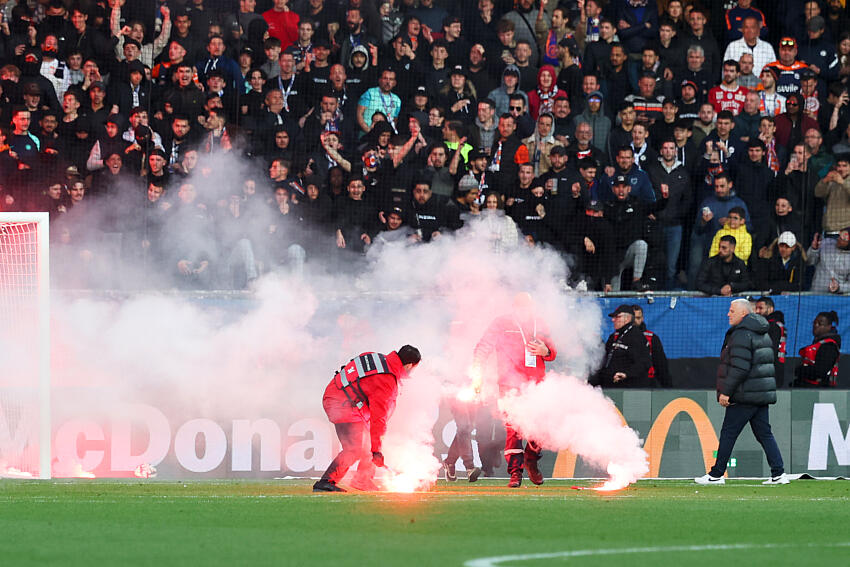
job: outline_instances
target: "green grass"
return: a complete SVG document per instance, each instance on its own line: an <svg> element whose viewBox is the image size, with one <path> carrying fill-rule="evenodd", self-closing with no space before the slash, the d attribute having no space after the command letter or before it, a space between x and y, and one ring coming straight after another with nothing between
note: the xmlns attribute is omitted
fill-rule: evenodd
<svg viewBox="0 0 850 567"><path fill-rule="evenodd" d="M684 481L646 481L611 495L569 489L576 482L548 481L542 487L526 486L514 491L503 487L504 481L485 480L473 485L462 481L448 485L441 481L432 492L421 494L312 494L309 481L179 482L135 481L0 481L0 566L198 565L359 565L462 565L471 559L495 556L593 550L592 554L568 557L526 559L499 565L676 565L850 565L850 535L846 528L850 512L850 482L798 481L786 486L762 486L756 481L731 481L725 486L699 487ZM738 549L674 550L671 546L744 545ZM624 554L598 554L601 549L662 548Z"/></svg>

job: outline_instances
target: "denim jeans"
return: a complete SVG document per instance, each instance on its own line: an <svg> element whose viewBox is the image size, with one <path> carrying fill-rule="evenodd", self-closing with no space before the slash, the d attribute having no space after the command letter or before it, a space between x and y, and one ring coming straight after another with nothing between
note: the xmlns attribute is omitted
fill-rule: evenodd
<svg viewBox="0 0 850 567"><path fill-rule="evenodd" d="M678 260L680 252L682 240L682 225L675 226L664 226L665 249L666 261L665 285L668 290L676 286L676 277Z"/></svg>

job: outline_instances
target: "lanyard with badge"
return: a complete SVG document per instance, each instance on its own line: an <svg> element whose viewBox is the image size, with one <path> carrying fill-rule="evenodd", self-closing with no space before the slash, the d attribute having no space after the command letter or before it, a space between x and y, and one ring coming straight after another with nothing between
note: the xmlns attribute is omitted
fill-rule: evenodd
<svg viewBox="0 0 850 567"><path fill-rule="evenodd" d="M529 368L537 368L537 355L531 353L528 348L529 343L527 341L521 324L515 319L514 321L517 325L523 342L525 357L525 366ZM536 318L535 318L532 338L536 340L536 333L537 329Z"/></svg>

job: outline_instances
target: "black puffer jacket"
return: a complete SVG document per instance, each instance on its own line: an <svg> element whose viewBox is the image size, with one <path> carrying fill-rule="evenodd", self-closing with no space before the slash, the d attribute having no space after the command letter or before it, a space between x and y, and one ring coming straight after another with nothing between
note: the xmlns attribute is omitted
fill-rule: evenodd
<svg viewBox="0 0 850 567"><path fill-rule="evenodd" d="M726 334L721 354L717 377L717 393L729 396L732 403L760 406L776 403L776 385L774 369L774 359L773 344L768 334L769 324L762 316L752 313L746 316L738 325L729 329Z"/></svg>

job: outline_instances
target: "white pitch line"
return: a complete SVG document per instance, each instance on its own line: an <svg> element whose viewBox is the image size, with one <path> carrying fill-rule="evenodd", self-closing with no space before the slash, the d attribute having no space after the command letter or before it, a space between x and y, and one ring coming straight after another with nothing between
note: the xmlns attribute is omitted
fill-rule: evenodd
<svg viewBox="0 0 850 567"><path fill-rule="evenodd" d="M803 545L789 544L728 544L656 547L600 549L587 549L545 553L510 555L481 558L469 560L464 563L464 567L494 567L504 563L575 557L653 553L729 550L760 549L773 549L799 547L817 548L826 547L850 547L850 541L830 544L807 544Z"/></svg>

